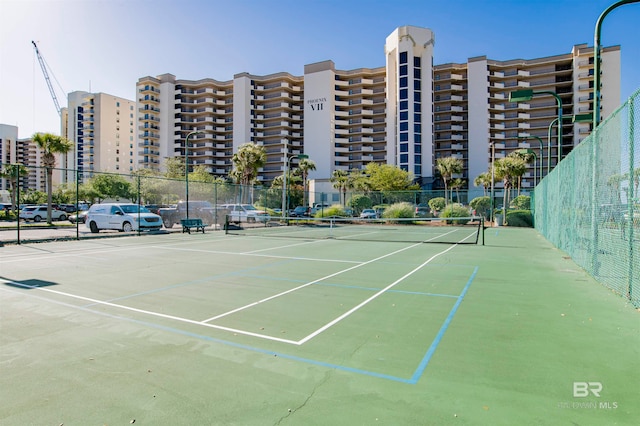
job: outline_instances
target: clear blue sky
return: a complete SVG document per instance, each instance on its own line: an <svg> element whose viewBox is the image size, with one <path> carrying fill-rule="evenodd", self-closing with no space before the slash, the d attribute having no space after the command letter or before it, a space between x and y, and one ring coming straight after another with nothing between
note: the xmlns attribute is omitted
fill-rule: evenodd
<svg viewBox="0 0 640 426"><path fill-rule="evenodd" d="M296 75L303 75L304 64L331 59L341 71L364 67L374 68L385 65L384 40L397 26L410 25L431 28L435 33L435 63L464 62L470 57L483 55L495 60L526 59L568 53L576 43L592 46L596 19L614 0L232 0L0 0L0 123L19 126L19 137L28 137L38 130L59 134L59 120L30 40L36 41L51 71L55 89L62 106L66 106L66 93L77 90L106 93L135 100L135 83L140 77L171 73L182 79L210 78L226 81L241 72L263 75L284 71ZM621 93L623 101L640 86L640 7L638 3L623 6L612 12L604 21L601 40L604 45L622 45Z"/></svg>

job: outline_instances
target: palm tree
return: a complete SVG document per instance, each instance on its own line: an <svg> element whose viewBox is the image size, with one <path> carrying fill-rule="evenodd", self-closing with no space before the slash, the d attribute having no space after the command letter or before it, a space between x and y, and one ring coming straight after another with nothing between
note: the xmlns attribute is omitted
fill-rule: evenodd
<svg viewBox="0 0 640 426"><path fill-rule="evenodd" d="M316 170L316 166L315 162L306 158L304 158L299 161L298 168L302 172L303 188L303 206L307 206L307 196L308 190L307 186L308 182L307 181L309 172Z"/></svg>
<svg viewBox="0 0 640 426"><path fill-rule="evenodd" d="M513 182L526 171L526 163L522 160L514 156L506 156L508 157L501 158L495 161L495 175L498 179L502 179L504 188L503 199L503 212L506 208L509 201L509 193L511 188L513 188Z"/></svg>
<svg viewBox="0 0 640 426"><path fill-rule="evenodd" d="M49 133L35 133L32 138L42 152L42 163L45 168L46 173L47 205L47 223L52 224L51 208L52 202L52 179L53 169L56 164L56 154L67 154L73 147L73 143L66 138Z"/></svg>
<svg viewBox="0 0 640 426"><path fill-rule="evenodd" d="M529 149L519 149L508 155L518 158L522 160L527 164L533 164L536 157L534 152ZM524 170L522 175L518 176L518 195L520 195L521 189L521 179L523 174L527 171ZM535 169L534 172L535 175Z"/></svg>
<svg viewBox="0 0 640 426"><path fill-rule="evenodd" d="M344 194L346 199L346 190L348 183L348 173L344 170L337 169L333 171L330 181L333 185L334 188L339 190L343 194ZM344 205L342 201L340 202Z"/></svg>
<svg viewBox="0 0 640 426"><path fill-rule="evenodd" d="M246 186L254 184L258 176L258 171L266 162L266 152L263 146L260 146L254 143L245 143L239 147L238 152L233 154L232 161L234 165L234 169L231 171L230 176L235 182Z"/></svg>
<svg viewBox="0 0 640 426"><path fill-rule="evenodd" d="M463 161L455 157L446 157L444 158L440 158L436 160L436 167L441 175L444 182L445 190L445 203L448 203L447 192L448 184L452 179L453 175L456 174L461 173L463 169Z"/></svg>
<svg viewBox="0 0 640 426"><path fill-rule="evenodd" d="M24 165L20 164L7 164L0 172L0 178L7 179L9 185L9 189L11 200L12 207L16 212L18 208L18 201L16 198L16 189L18 186L18 181L20 177L28 176L28 170Z"/></svg>
<svg viewBox="0 0 640 426"><path fill-rule="evenodd" d="M474 185L477 186L482 186L483 188L483 195L487 197L487 190L490 188L491 184L491 173L489 172L484 172L477 176L474 180Z"/></svg>
<svg viewBox="0 0 640 426"><path fill-rule="evenodd" d="M458 190L463 187L466 183L466 180L460 178L456 178L451 181L451 191L456 190L457 201L460 202L460 199Z"/></svg>

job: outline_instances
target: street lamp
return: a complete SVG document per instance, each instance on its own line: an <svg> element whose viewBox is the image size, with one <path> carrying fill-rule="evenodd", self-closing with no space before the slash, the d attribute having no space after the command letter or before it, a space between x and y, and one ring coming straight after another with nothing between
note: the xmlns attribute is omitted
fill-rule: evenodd
<svg viewBox="0 0 640 426"><path fill-rule="evenodd" d="M539 176L540 180L542 180L543 168L543 160L544 156L543 149L543 142L541 138L537 136L530 135L525 137L519 138L524 140L531 139L535 139L539 142L540 146L540 159ZM536 185L535 174L536 166L534 166L534 188ZM538 157L536 155L536 163Z"/></svg>
<svg viewBox="0 0 640 426"><path fill-rule="evenodd" d="M547 157L548 161L547 168L547 175L550 171L551 155L551 134L553 126L558 123L558 117L550 122L548 130L547 147ZM563 119L571 118L573 123L578 123L591 122L592 118L592 113L587 113L583 114L577 114L573 116L569 117L563 117ZM558 164L560 161L560 151L558 154Z"/></svg>
<svg viewBox="0 0 640 426"><path fill-rule="evenodd" d="M185 142L185 170L186 192L186 216L185 220L189 218L189 183L188 179L189 169L189 139L192 135L201 134L205 133L201 131L192 131L186 135Z"/></svg>
<svg viewBox="0 0 640 426"><path fill-rule="evenodd" d="M534 96L539 95L549 95L554 96L557 102L558 110L558 116L557 120L558 126L558 164L561 160L562 140L562 101L560 97L554 92L550 91L536 91L529 89L524 90L514 91L509 93L509 102L522 102L531 100Z"/></svg>
<svg viewBox="0 0 640 426"><path fill-rule="evenodd" d="M490 190L491 196L490 205L491 209L490 216L490 220L493 227L494 220L494 192L495 170L495 141L491 141L490 144L492 150L491 159L492 157L491 166L491 192Z"/></svg>
<svg viewBox="0 0 640 426"><path fill-rule="evenodd" d="M600 119L600 83L601 79L600 62L601 36L601 28L604 18L614 9L622 5L639 2L640 0L620 0L607 8L599 17L596 23L594 38L594 84L593 95L594 99L593 118L593 128L595 131Z"/></svg>
<svg viewBox="0 0 640 426"><path fill-rule="evenodd" d="M305 159L310 157L305 154L298 154L287 158L285 164L285 168L283 178L282 202L282 216L284 217L286 216L285 212L287 212L288 203L287 190L287 185L288 171L290 167L290 163L291 159L295 158L300 159Z"/></svg>

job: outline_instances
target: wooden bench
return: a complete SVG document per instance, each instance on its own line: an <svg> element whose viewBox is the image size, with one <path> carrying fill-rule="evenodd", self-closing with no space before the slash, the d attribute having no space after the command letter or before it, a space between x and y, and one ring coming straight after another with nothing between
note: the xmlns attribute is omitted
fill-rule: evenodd
<svg viewBox="0 0 640 426"><path fill-rule="evenodd" d="M202 219L196 218L191 219L181 219L182 231L183 233L186 232L190 234L191 229L195 228L196 232L200 231L205 232L205 227L209 225L203 223Z"/></svg>

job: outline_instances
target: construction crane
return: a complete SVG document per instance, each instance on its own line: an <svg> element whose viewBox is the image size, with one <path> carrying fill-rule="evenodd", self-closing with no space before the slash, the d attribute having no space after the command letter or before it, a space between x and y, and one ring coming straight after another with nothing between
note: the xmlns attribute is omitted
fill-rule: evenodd
<svg viewBox="0 0 640 426"><path fill-rule="evenodd" d="M46 65L42 56L40 53L35 41L32 41L35 51L46 81L48 87L50 92L57 111L59 116L61 116L61 109L49 76Z"/></svg>

